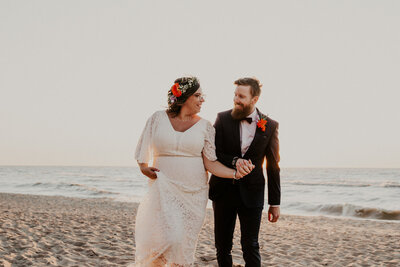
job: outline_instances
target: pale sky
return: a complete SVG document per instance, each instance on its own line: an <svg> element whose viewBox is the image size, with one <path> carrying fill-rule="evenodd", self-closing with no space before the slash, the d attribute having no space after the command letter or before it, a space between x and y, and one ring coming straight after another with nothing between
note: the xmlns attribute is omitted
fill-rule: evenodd
<svg viewBox="0 0 400 267"><path fill-rule="evenodd" d="M83 165L136 166L133 155L140 134L148 117L157 110L165 109L167 92L177 77L188 74L198 76L207 99L200 115L214 123L217 112L231 108L234 88L233 81L239 77L256 76L264 85L258 108L280 123L281 167L400 167L400 78L400 1L345 0L341 1L265 1L106 1L102 0L82 1L0 1L0 165Z"/></svg>

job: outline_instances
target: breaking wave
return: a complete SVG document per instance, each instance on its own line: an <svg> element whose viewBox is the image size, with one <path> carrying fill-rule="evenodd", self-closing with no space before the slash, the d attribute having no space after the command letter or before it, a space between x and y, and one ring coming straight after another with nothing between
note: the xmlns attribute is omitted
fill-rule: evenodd
<svg viewBox="0 0 400 267"><path fill-rule="evenodd" d="M400 220L400 210L389 210L374 208L357 206L349 204L326 204L324 205L319 205L313 210L319 213L323 213L328 215L343 216L347 216L360 218L364 218L384 220Z"/></svg>

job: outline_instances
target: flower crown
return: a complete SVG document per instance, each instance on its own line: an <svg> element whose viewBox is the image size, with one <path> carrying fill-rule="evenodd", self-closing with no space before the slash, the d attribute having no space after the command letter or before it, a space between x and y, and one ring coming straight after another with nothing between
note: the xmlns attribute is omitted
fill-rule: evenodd
<svg viewBox="0 0 400 267"><path fill-rule="evenodd" d="M170 105L177 101L178 98L183 94L190 88L194 86L198 82L196 77L187 77L184 82L184 84L175 83L171 88L168 93L168 104L170 104Z"/></svg>

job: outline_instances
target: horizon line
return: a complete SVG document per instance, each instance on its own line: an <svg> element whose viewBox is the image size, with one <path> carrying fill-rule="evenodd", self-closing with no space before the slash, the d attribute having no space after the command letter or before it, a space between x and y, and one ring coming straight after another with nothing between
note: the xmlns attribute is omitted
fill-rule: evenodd
<svg viewBox="0 0 400 267"><path fill-rule="evenodd" d="M131 167L137 168L138 166L136 164L132 165L55 165L39 164L33 165L21 164L9 165L11 164L4 165L0 164L0 167L112 167L129 168L133 168ZM282 166L279 168L284 169L400 169L400 167L369 167L351 166L353 167L345 166L292 166Z"/></svg>

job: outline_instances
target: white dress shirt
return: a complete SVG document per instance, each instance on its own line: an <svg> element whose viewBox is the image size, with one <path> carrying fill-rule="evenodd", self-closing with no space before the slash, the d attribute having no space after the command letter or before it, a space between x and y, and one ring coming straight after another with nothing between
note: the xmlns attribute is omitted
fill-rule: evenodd
<svg viewBox="0 0 400 267"><path fill-rule="evenodd" d="M252 122L250 125L246 120L242 120L240 123L240 136L242 158L244 155L247 151L254 138L257 126L258 116L257 111L255 108L254 111L246 118L252 118Z"/></svg>

